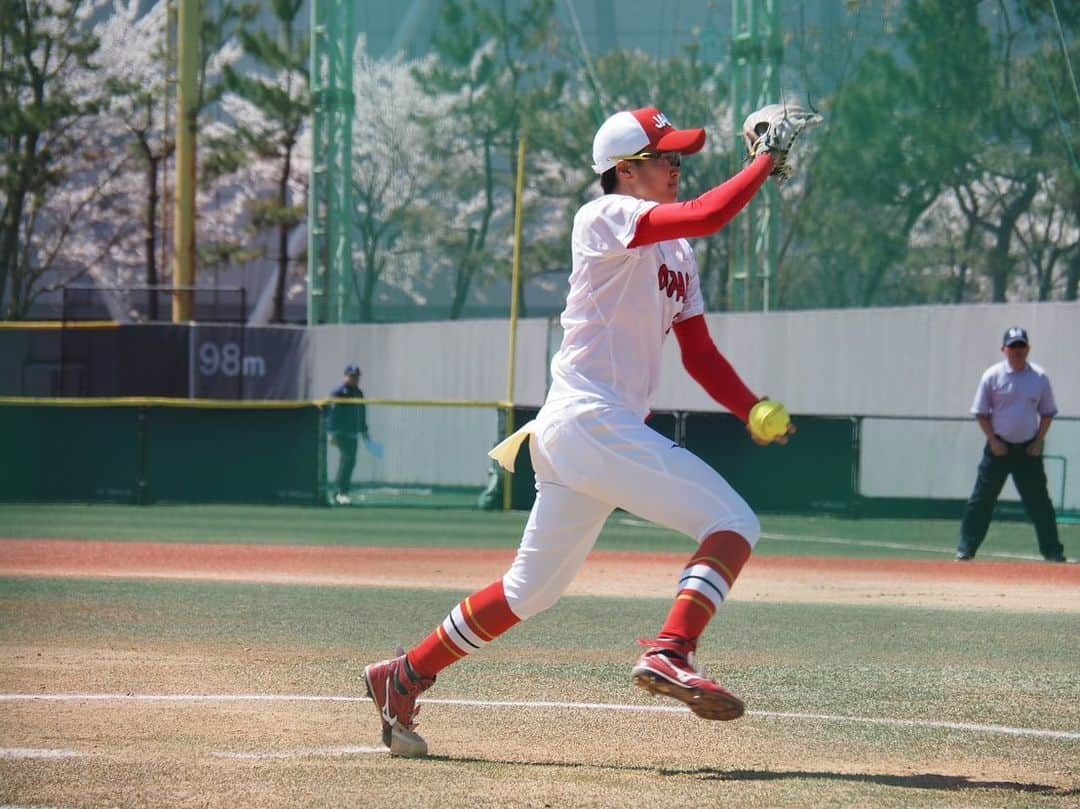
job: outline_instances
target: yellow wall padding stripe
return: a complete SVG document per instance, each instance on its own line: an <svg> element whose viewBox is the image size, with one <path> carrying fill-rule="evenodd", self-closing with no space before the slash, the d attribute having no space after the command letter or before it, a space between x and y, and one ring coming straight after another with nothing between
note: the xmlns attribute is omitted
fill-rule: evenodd
<svg viewBox="0 0 1080 809"><path fill-rule="evenodd" d="M34 406L87 407L151 407L155 406L168 407L221 409L226 408L248 408L281 409L311 407L325 407L331 404L359 404L393 406L479 408L511 408L511 403L487 401L411 400L350 399L288 400L245 400L189 399L162 397L22 397L0 396L0 406L15 405Z"/></svg>
<svg viewBox="0 0 1080 809"><path fill-rule="evenodd" d="M240 408L281 409L293 409L313 406L314 402L286 400L263 400L257 401L235 400L183 399L160 397L116 397L82 398L10 397L0 397L0 406L47 406L70 407L168 407L218 409Z"/></svg>
<svg viewBox="0 0 1080 809"><path fill-rule="evenodd" d="M514 407L512 403L505 401L459 400L434 400L430 399L422 400L374 399L318 399L310 402L319 406L348 403L388 406L443 407L482 408L500 408L505 409Z"/></svg>
<svg viewBox="0 0 1080 809"><path fill-rule="evenodd" d="M23 330L48 331L53 330L58 331L63 330L112 329L117 329L121 324L115 321L0 321L0 329L16 331Z"/></svg>

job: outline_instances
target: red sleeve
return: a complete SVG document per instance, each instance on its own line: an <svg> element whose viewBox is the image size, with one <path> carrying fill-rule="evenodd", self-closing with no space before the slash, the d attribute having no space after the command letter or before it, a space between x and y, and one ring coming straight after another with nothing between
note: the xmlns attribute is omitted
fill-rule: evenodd
<svg viewBox="0 0 1080 809"><path fill-rule="evenodd" d="M741 210L746 206L767 179L773 169L772 158L765 152L737 174L722 184L706 192L696 199L680 203L666 203L655 206L642 216L638 223L635 234L628 247L633 248L678 238L688 238L709 236L723 228Z"/></svg>
<svg viewBox="0 0 1080 809"><path fill-rule="evenodd" d="M711 397L745 422L748 420L750 410L759 399L744 383L731 365L719 351L711 338L703 315L697 315L674 325L674 331L680 347L683 364L690 375Z"/></svg>

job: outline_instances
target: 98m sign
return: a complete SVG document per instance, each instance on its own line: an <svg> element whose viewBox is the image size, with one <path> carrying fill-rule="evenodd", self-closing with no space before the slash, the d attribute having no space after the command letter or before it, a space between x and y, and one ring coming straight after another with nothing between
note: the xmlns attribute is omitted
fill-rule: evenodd
<svg viewBox="0 0 1080 809"><path fill-rule="evenodd" d="M266 375L266 363L263 357L244 354L239 343L231 341L220 343L210 340L204 340L198 347L198 373L205 377L212 377L219 374L225 377L262 377Z"/></svg>
<svg viewBox="0 0 1080 809"><path fill-rule="evenodd" d="M199 324L191 328L189 347L189 389L191 398L236 399L296 399L300 393L299 389L304 367L305 329L292 327L246 327L229 324Z"/></svg>

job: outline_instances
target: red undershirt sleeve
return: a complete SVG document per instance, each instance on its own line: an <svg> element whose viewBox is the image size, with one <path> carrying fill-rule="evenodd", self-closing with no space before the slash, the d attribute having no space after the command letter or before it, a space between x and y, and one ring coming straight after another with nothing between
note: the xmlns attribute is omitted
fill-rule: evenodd
<svg viewBox="0 0 1080 809"><path fill-rule="evenodd" d="M710 335L703 315L697 315L675 324L673 329L679 345L684 366L692 378L716 401L736 415L745 423L748 419L750 410L759 399L744 383L731 365L718 350Z"/></svg>
<svg viewBox="0 0 1080 809"><path fill-rule="evenodd" d="M642 216L637 225L634 237L627 247L634 248L674 239L710 236L723 228L743 208L747 205L767 179L774 167L771 157L765 152L736 175L693 200L679 203L662 203L652 208Z"/></svg>

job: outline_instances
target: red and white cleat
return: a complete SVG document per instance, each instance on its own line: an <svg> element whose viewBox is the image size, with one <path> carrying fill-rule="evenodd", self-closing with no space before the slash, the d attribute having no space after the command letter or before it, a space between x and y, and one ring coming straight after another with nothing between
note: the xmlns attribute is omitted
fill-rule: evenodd
<svg viewBox="0 0 1080 809"><path fill-rule="evenodd" d="M364 670L363 675L368 694L379 712L382 725L382 742L389 748L392 755L404 757L422 757L428 754L427 744L415 731L419 707L416 703L418 695L435 683L435 678L422 678L410 669L403 651L399 648L398 657L369 665Z"/></svg>
<svg viewBox="0 0 1080 809"><path fill-rule="evenodd" d="M661 694L682 701L699 717L710 720L732 720L741 717L745 711L745 705L740 698L717 683L694 666L694 644L689 641L673 639L638 640L646 649L632 670L633 681L636 685L652 694Z"/></svg>

